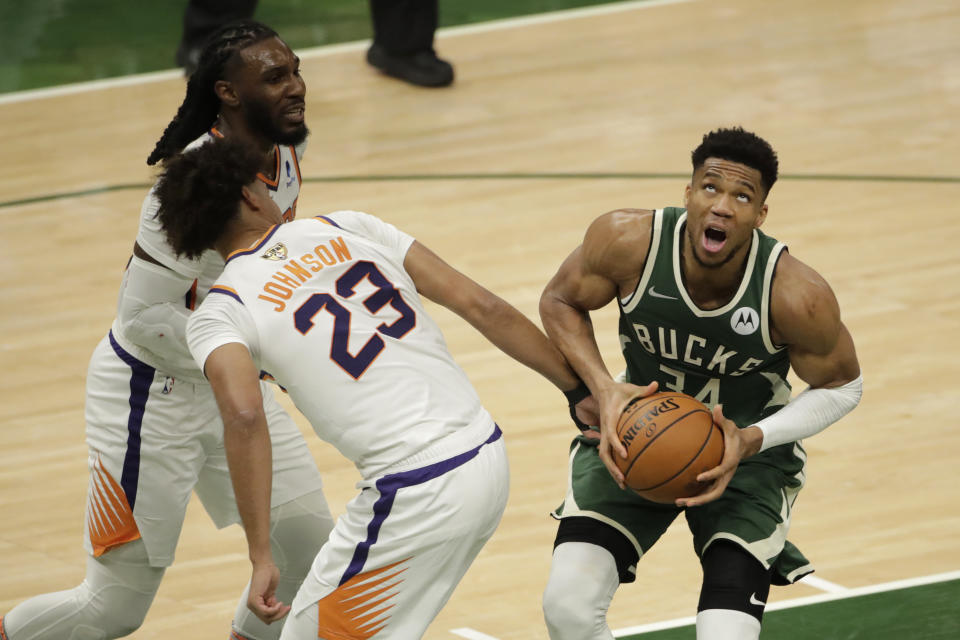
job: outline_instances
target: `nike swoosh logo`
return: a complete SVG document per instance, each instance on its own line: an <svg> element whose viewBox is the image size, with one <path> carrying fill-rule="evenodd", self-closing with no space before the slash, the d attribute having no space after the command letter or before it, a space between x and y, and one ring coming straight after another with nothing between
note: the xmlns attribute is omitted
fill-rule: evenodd
<svg viewBox="0 0 960 640"><path fill-rule="evenodd" d="M765 606L766 603L757 599L755 593L750 595L749 601L751 605L760 606Z"/></svg>
<svg viewBox="0 0 960 640"><path fill-rule="evenodd" d="M676 300L679 298L658 293L655 291L653 286L651 286L648 291L649 295L656 298L667 299L672 300Z"/></svg>

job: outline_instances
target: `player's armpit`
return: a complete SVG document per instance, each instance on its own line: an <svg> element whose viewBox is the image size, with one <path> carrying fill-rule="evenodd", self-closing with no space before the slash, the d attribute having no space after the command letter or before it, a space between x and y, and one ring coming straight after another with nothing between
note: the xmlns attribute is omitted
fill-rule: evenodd
<svg viewBox="0 0 960 640"><path fill-rule="evenodd" d="M139 245L139 243L135 242L133 251L133 255L143 260L159 266L164 268L168 268L153 257Z"/></svg>

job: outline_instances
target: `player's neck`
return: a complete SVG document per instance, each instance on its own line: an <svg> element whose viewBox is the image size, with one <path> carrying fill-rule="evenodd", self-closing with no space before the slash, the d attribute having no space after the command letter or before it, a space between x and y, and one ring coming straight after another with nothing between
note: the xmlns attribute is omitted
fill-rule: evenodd
<svg viewBox="0 0 960 640"><path fill-rule="evenodd" d="M273 225L258 218L254 219L237 221L221 238L216 244L215 248L225 260L234 252L250 248L258 242L274 225Z"/></svg>
<svg viewBox="0 0 960 640"><path fill-rule="evenodd" d="M260 171L273 180L276 165L275 148L275 143L252 131L243 118L237 119L221 113L214 124L214 128L223 136L241 140L260 150L263 155L263 160Z"/></svg>
<svg viewBox="0 0 960 640"><path fill-rule="evenodd" d="M722 307L732 299L739 287L744 275L749 247L737 251L730 260L723 264L714 266L701 264L693 253L685 245L687 239L682 237L680 263L681 279L691 300L701 309L708 310Z"/></svg>

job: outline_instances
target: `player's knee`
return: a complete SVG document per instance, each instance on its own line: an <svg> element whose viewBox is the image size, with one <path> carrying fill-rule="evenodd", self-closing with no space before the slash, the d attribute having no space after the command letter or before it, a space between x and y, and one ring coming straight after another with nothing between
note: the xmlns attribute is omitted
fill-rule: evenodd
<svg viewBox="0 0 960 640"><path fill-rule="evenodd" d="M142 541L138 540L111 551L100 559L89 559L86 578L79 588L89 591L83 598L89 599L88 613L92 616L92 626L103 629L107 638L117 638L129 635L141 626L150 607L164 573L164 568L150 566L145 547Z"/></svg>
<svg viewBox="0 0 960 640"><path fill-rule="evenodd" d="M551 640L588 640L613 638L606 623L606 614L619 581L615 561L608 551L596 545L575 542L561 544L555 549L549 580L543 595L543 613Z"/></svg>
<svg viewBox="0 0 960 640"><path fill-rule="evenodd" d="M544 617L550 638L554 640L569 640L589 638L593 638L596 631L597 623L595 612L591 611L592 607L588 607L573 585L566 584L561 585L554 581L550 581L547 586L543 595L542 605Z"/></svg>
<svg viewBox="0 0 960 640"><path fill-rule="evenodd" d="M307 573L320 548L326 541L334 525L334 522L322 490L317 490L284 504L273 508L271 515L272 524L271 541L275 562L282 575L303 578Z"/></svg>
<svg viewBox="0 0 960 640"><path fill-rule="evenodd" d="M89 624L91 629L103 630L103 638L120 638L130 635L142 625L153 598L154 592L144 593L129 585L121 584L112 584L101 587L88 595L90 603L84 612L90 616ZM71 636L72 640L92 638L97 636L78 635L82 625L78 625L75 635ZM86 581L80 588L89 588Z"/></svg>
<svg viewBox="0 0 960 640"><path fill-rule="evenodd" d="M130 635L142 625L149 607L149 602L143 603L140 594L134 594L132 598L125 598L129 606L113 609L104 621L105 627L110 631L109 638L120 638Z"/></svg>
<svg viewBox="0 0 960 640"><path fill-rule="evenodd" d="M770 586L771 573L760 562L738 545L725 541L718 541L709 546L701 561L703 572L703 581L698 608L698 612L709 610L730 610L745 613L761 621Z"/></svg>

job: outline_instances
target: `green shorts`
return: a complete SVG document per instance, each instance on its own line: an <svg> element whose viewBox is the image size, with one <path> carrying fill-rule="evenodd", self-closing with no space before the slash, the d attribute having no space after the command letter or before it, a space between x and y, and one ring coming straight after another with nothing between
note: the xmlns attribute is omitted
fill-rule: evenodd
<svg viewBox="0 0 960 640"><path fill-rule="evenodd" d="M773 572L773 584L790 584L813 570L806 558L786 539L794 502L804 483L805 453L799 443L781 445L750 458L741 464L724 493L719 499L702 506L685 509L649 501L628 490L620 490L599 457L596 441L579 435L571 444L567 495L563 503L552 515L557 519L586 518L601 522L616 530L628 541L629 545L608 544L609 535L598 534L595 541L579 526L576 540L600 544L616 555L632 546L637 559L650 549L678 515L683 511L693 538L694 548L699 557L716 540L727 540L740 546ZM636 569L621 571L621 582L631 582Z"/></svg>

